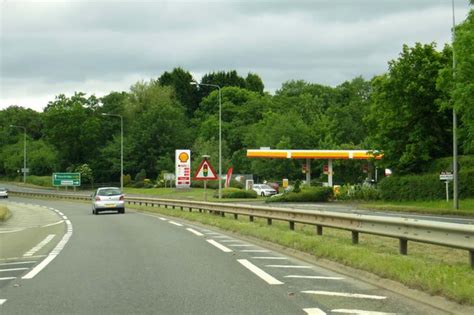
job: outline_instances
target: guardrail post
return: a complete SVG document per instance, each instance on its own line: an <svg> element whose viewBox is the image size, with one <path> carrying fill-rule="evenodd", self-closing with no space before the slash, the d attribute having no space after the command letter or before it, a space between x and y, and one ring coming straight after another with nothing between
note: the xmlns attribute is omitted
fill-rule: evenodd
<svg viewBox="0 0 474 315"><path fill-rule="evenodd" d="M203 210L201 209L199 209L199 213L202 213Z"/></svg>
<svg viewBox="0 0 474 315"><path fill-rule="evenodd" d="M406 239L399 239L399 246L400 254L403 255L407 255L408 249L408 240Z"/></svg>
<svg viewBox="0 0 474 315"><path fill-rule="evenodd" d="M225 217L225 212L221 212L221 217Z"/></svg>
<svg viewBox="0 0 474 315"><path fill-rule="evenodd" d="M253 216L249 216L249 221L252 222L254 221L254 217Z"/></svg>
<svg viewBox="0 0 474 315"><path fill-rule="evenodd" d="M469 259L471 268L473 268L474 270L474 250L469 250Z"/></svg>
<svg viewBox="0 0 474 315"><path fill-rule="evenodd" d="M164 204L166 205L164 205L167 210L168 206L169 205Z"/></svg>
<svg viewBox="0 0 474 315"><path fill-rule="evenodd" d="M189 211L190 212L192 212L192 208L190 206Z"/></svg>
<svg viewBox="0 0 474 315"><path fill-rule="evenodd" d="M295 228L295 222L293 221L289 221L289 226L290 230L294 230Z"/></svg>
<svg viewBox="0 0 474 315"><path fill-rule="evenodd" d="M172 209L175 209L175 206L173 204Z"/></svg>
<svg viewBox="0 0 474 315"><path fill-rule="evenodd" d="M323 226L319 225L316 225L316 229L317 235L322 235L323 233Z"/></svg>
<svg viewBox="0 0 474 315"><path fill-rule="evenodd" d="M359 233L356 231L352 231L352 244L357 245L359 242Z"/></svg>
<svg viewBox="0 0 474 315"><path fill-rule="evenodd" d="M238 220L236 219L238 219L238 214L235 213L234 215L234 219Z"/></svg>
<svg viewBox="0 0 474 315"><path fill-rule="evenodd" d="M267 218L267 225L272 225L272 219L271 218Z"/></svg>

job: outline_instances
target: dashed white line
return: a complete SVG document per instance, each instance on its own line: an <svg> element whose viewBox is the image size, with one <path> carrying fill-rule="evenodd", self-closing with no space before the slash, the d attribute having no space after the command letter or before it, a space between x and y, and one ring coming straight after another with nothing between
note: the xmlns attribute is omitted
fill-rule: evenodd
<svg viewBox="0 0 474 315"><path fill-rule="evenodd" d="M25 264L32 264L37 262L35 261L23 261L19 262L14 262L4 263L0 263L0 266L14 265Z"/></svg>
<svg viewBox="0 0 474 315"><path fill-rule="evenodd" d="M224 252L232 252L232 250L221 244L211 239L208 239L207 242L208 242L214 246L218 248Z"/></svg>
<svg viewBox="0 0 474 315"><path fill-rule="evenodd" d="M258 256L256 257L252 257L252 259L259 259L266 260L264 259L273 260L286 260L289 258L283 257L278 257L262 256Z"/></svg>
<svg viewBox="0 0 474 315"><path fill-rule="evenodd" d="M361 294L345 293L341 292L321 291L315 291L309 290L307 291L300 291L303 293L319 295L335 296L346 297L358 298L367 299L374 299L379 300L386 299L386 297L384 296L370 295Z"/></svg>
<svg viewBox="0 0 474 315"><path fill-rule="evenodd" d="M53 223L45 225L42 226L42 228L53 226L64 222L62 219L61 221L60 221Z"/></svg>
<svg viewBox="0 0 474 315"><path fill-rule="evenodd" d="M319 276L314 276L296 275L288 275L284 277L287 278L292 278L309 279L314 279L331 280L342 280L345 278L341 277L337 277Z"/></svg>
<svg viewBox="0 0 474 315"><path fill-rule="evenodd" d="M169 221L169 223L174 225L182 227L183 225L179 223L173 221Z"/></svg>
<svg viewBox="0 0 474 315"><path fill-rule="evenodd" d="M0 272L5 272L16 271L27 270L30 268L10 268L8 269L0 269Z"/></svg>
<svg viewBox="0 0 474 315"><path fill-rule="evenodd" d="M302 310L304 311L309 315L326 315L326 312L325 312L318 308L307 308Z"/></svg>
<svg viewBox="0 0 474 315"><path fill-rule="evenodd" d="M350 314L365 315L395 315L398 313L390 313L382 312L370 311L351 309L334 309L336 310L331 310L331 312L338 313Z"/></svg>
<svg viewBox="0 0 474 315"><path fill-rule="evenodd" d="M198 236L202 236L205 235L191 228L186 228L186 230L187 230L194 234Z"/></svg>
<svg viewBox="0 0 474 315"><path fill-rule="evenodd" d="M55 234L49 234L44 240L39 243L34 247L28 251L28 252L23 255L24 257L28 257L32 256L50 242L55 236Z"/></svg>
<svg viewBox="0 0 474 315"><path fill-rule="evenodd" d="M271 251L267 250L241 250L241 252L256 253L267 253Z"/></svg>
<svg viewBox="0 0 474 315"><path fill-rule="evenodd" d="M266 267L275 268L282 268L299 269L310 269L313 267L309 266L291 265L266 265Z"/></svg>
<svg viewBox="0 0 474 315"><path fill-rule="evenodd" d="M168 219L161 217L158 218L163 221L167 221Z"/></svg>
<svg viewBox="0 0 474 315"><path fill-rule="evenodd" d="M284 283L280 281L275 278L264 271L247 260L245 259L238 259L237 261L249 270L266 282L271 285L279 285Z"/></svg>

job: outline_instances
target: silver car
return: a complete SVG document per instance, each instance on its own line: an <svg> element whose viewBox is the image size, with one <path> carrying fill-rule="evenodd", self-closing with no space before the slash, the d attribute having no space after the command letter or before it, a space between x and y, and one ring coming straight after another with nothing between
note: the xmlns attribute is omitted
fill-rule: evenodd
<svg viewBox="0 0 474 315"><path fill-rule="evenodd" d="M124 195L119 188L115 187L105 187L99 188L92 194L92 213L98 215L102 211L108 211L112 210L122 214L125 213L125 206Z"/></svg>
<svg viewBox="0 0 474 315"><path fill-rule="evenodd" d="M0 198L8 198L8 190L6 188L2 187L0 187Z"/></svg>

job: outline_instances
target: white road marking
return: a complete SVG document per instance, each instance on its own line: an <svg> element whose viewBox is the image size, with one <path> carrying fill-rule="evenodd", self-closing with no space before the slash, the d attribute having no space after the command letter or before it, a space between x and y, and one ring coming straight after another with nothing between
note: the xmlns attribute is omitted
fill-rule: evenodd
<svg viewBox="0 0 474 315"><path fill-rule="evenodd" d="M360 298L371 299L381 300L386 298L385 296L369 295L361 294L345 293L341 292L321 291L314 291L310 290L308 291L300 291L303 293L319 295L337 296L344 297Z"/></svg>
<svg viewBox="0 0 474 315"><path fill-rule="evenodd" d="M241 250L241 252L256 253L267 253L271 251L267 250Z"/></svg>
<svg viewBox="0 0 474 315"><path fill-rule="evenodd" d="M227 244L228 246L235 247L253 247L256 245L246 244Z"/></svg>
<svg viewBox="0 0 474 315"><path fill-rule="evenodd" d="M42 226L42 228L53 226L64 222L62 219L61 221L60 221L53 223Z"/></svg>
<svg viewBox="0 0 474 315"><path fill-rule="evenodd" d="M8 300L5 299L0 299L0 305L2 305Z"/></svg>
<svg viewBox="0 0 474 315"><path fill-rule="evenodd" d="M14 265L23 264L32 264L37 262L35 261L23 261L19 262L14 262L4 263L0 263L0 266Z"/></svg>
<svg viewBox="0 0 474 315"><path fill-rule="evenodd" d="M11 257L7 258L4 258L0 259L0 261L4 261L19 260L24 259L24 257ZM45 255L37 255L29 257L30 258L41 258L47 256Z"/></svg>
<svg viewBox="0 0 474 315"><path fill-rule="evenodd" d="M163 221L167 221L168 219L161 217L158 218Z"/></svg>
<svg viewBox="0 0 474 315"><path fill-rule="evenodd" d="M22 231L24 230L24 228L21 228L17 229L9 229L0 231L0 234L11 233Z"/></svg>
<svg viewBox="0 0 474 315"><path fill-rule="evenodd" d="M169 221L169 223L174 225L182 227L183 225L179 223L173 221Z"/></svg>
<svg viewBox="0 0 474 315"><path fill-rule="evenodd" d="M34 277L50 263L62 250L65 246L69 240L73 233L73 228L71 222L68 220L66 220L67 227L67 231L66 233L61 240L46 258L40 263L36 266L28 273L24 276L23 275L22 279L31 279Z"/></svg>
<svg viewBox="0 0 474 315"><path fill-rule="evenodd" d="M229 236L221 235L217 235L213 237L218 239L222 238L229 239L230 237Z"/></svg>
<svg viewBox="0 0 474 315"><path fill-rule="evenodd" d="M23 255L24 257L28 257L32 256L37 252L40 250L47 244L55 237L55 234L49 234L44 240L39 243L34 247L28 251L28 252Z"/></svg>
<svg viewBox="0 0 474 315"><path fill-rule="evenodd" d="M224 252L232 252L232 250L223 245L219 243L214 240L210 239L208 239L207 242L208 242L214 246L218 248Z"/></svg>
<svg viewBox="0 0 474 315"><path fill-rule="evenodd" d="M234 239L229 239L225 240L221 240L221 242L224 242L229 243L236 242L236 240Z"/></svg>
<svg viewBox="0 0 474 315"><path fill-rule="evenodd" d="M340 277L336 277L318 276L314 276L296 275L288 275L284 277L287 278L293 278L310 279L314 279L331 280L342 280L345 278Z"/></svg>
<svg viewBox="0 0 474 315"><path fill-rule="evenodd" d="M275 278L264 271L247 260L245 259L238 259L237 261L249 270L266 282L271 285L279 285L284 283L280 281Z"/></svg>
<svg viewBox="0 0 474 315"><path fill-rule="evenodd" d="M205 232L206 235L222 235L220 233L214 232Z"/></svg>
<svg viewBox="0 0 474 315"><path fill-rule="evenodd" d="M205 235L191 228L187 228L186 230L187 230L198 236L202 236Z"/></svg>
<svg viewBox="0 0 474 315"><path fill-rule="evenodd" d="M17 278L15 277L2 277L1 279L0 277L0 281L8 280L12 280Z"/></svg>
<svg viewBox="0 0 474 315"><path fill-rule="evenodd" d="M301 269L309 269L313 268L311 266L307 266L291 265L266 265L266 267L275 268L284 268Z"/></svg>
<svg viewBox="0 0 474 315"><path fill-rule="evenodd" d="M338 313L350 314L365 315L395 315L398 313L392 313L380 312L370 311L351 309L334 309L336 310L331 310L331 312Z"/></svg>
<svg viewBox="0 0 474 315"><path fill-rule="evenodd" d="M318 308L307 308L302 310L304 311L309 315L326 315L326 312L325 312Z"/></svg>
<svg viewBox="0 0 474 315"><path fill-rule="evenodd" d="M0 269L0 272L4 272L17 271L23 270L27 270L30 268L11 268L7 269Z"/></svg>
<svg viewBox="0 0 474 315"><path fill-rule="evenodd" d="M252 259L261 259L276 260L286 260L289 258L283 257L273 257L267 256L269 257L262 256L258 256L256 257L252 257Z"/></svg>

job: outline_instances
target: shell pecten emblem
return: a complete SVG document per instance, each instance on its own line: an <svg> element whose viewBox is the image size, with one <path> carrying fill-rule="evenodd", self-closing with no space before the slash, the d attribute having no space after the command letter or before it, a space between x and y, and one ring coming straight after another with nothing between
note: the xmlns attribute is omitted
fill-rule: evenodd
<svg viewBox="0 0 474 315"><path fill-rule="evenodd" d="M185 152L181 152L178 157L180 161L180 162L184 163L188 161L189 157L189 155Z"/></svg>

